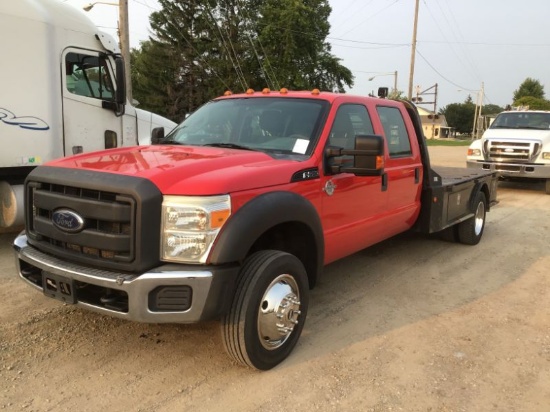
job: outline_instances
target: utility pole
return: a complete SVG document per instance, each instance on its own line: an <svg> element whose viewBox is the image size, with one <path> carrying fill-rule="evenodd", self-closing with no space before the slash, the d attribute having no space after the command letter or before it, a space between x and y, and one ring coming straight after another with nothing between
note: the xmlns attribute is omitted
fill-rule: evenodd
<svg viewBox="0 0 550 412"><path fill-rule="evenodd" d="M416 0L415 9L414 25L413 30L413 35L411 49L410 75L409 78L408 99L411 100L412 98L414 72L415 61L417 36L418 15L419 9L419 0Z"/></svg>
<svg viewBox="0 0 550 412"><path fill-rule="evenodd" d="M128 0L119 0L119 34L121 54L124 60L126 84L126 96L131 105L133 99L132 94L131 69L130 58L129 32L128 9Z"/></svg>
<svg viewBox="0 0 550 412"><path fill-rule="evenodd" d="M481 117L484 97L484 82L481 83L481 88L477 94L476 105L474 114L474 118L472 134L472 141L478 138L479 131L480 127L479 121Z"/></svg>

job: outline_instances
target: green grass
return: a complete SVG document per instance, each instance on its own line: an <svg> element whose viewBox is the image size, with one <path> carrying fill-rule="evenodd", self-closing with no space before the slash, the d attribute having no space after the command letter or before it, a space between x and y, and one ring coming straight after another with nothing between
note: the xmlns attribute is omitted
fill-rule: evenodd
<svg viewBox="0 0 550 412"><path fill-rule="evenodd" d="M472 142L472 140L468 138L468 139L463 140L453 139L450 140L446 139L427 139L427 146L469 146Z"/></svg>

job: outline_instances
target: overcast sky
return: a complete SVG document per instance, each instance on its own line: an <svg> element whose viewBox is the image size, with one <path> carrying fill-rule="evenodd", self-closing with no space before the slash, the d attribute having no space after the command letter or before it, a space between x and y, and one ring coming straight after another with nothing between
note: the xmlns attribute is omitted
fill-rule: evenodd
<svg viewBox="0 0 550 412"><path fill-rule="evenodd" d="M546 98L550 98L550 0L420 0L417 36L417 49L414 71L413 92L429 90L423 97L425 102L434 100L434 87L437 83L437 109L454 102L463 102L469 93L475 101L484 83L484 104L497 104L501 106L511 103L514 90L528 77L539 80L545 88ZM332 45L332 51L355 76L355 84L350 93L365 95L375 91L381 86L393 87L394 74L397 70L397 88L407 94L409 83L415 0L328 0L333 10L330 18L331 30L328 40ZM159 8L156 0L129 0L130 43L134 48L149 35L148 15ZM117 11L115 7L98 4L87 15L106 31L116 35ZM64 0L79 7L90 2L86 0ZM433 104L425 104L426 109L433 109Z"/></svg>

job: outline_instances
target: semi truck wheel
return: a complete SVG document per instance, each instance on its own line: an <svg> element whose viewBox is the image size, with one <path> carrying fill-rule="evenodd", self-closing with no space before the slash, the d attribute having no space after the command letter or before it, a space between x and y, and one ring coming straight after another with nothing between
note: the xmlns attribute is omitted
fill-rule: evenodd
<svg viewBox="0 0 550 412"><path fill-rule="evenodd" d="M485 225L486 213L486 198L484 192L478 192L474 200L474 207L475 213L473 217L458 224L458 230L457 228L459 242L468 245L477 245L481 239Z"/></svg>
<svg viewBox="0 0 550 412"><path fill-rule="evenodd" d="M284 252L269 250L253 253L244 263L235 295L228 313L222 318L221 329L224 346L231 358L244 365L261 370L269 370L287 358L297 343L303 328L307 313L309 294L307 274L301 261L294 256Z"/></svg>

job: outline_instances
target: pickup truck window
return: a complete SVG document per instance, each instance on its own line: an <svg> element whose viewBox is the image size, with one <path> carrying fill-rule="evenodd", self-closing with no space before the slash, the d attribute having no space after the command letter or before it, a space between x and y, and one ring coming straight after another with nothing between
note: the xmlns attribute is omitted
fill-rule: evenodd
<svg viewBox="0 0 550 412"><path fill-rule="evenodd" d="M400 109L394 107L378 106L377 109L384 131L388 146L389 156L392 157L404 157L412 155L410 140Z"/></svg>
<svg viewBox="0 0 550 412"><path fill-rule="evenodd" d="M113 83L108 69L107 62L103 57L88 55L77 53L67 53L65 60L66 70L66 87L68 91L74 94L104 100L113 100Z"/></svg>
<svg viewBox="0 0 550 412"><path fill-rule="evenodd" d="M264 151L269 153L297 155L310 155L318 135L322 116L328 108L328 102L309 99L287 99L266 97L259 99L235 98L215 100L204 105L186 119L166 137L165 143L193 145L222 145L231 144L235 148L243 148Z"/></svg>
<svg viewBox="0 0 550 412"><path fill-rule="evenodd" d="M341 147L345 149L353 149L355 146L355 135L374 134L373 127L367 110L365 106L356 104L344 104L338 110L329 135L329 145L334 146Z"/></svg>
<svg viewBox="0 0 550 412"><path fill-rule="evenodd" d="M509 112L507 113L502 113L498 115L490 127L490 128L521 129L533 129L548 130L550 127L550 113L534 112Z"/></svg>

